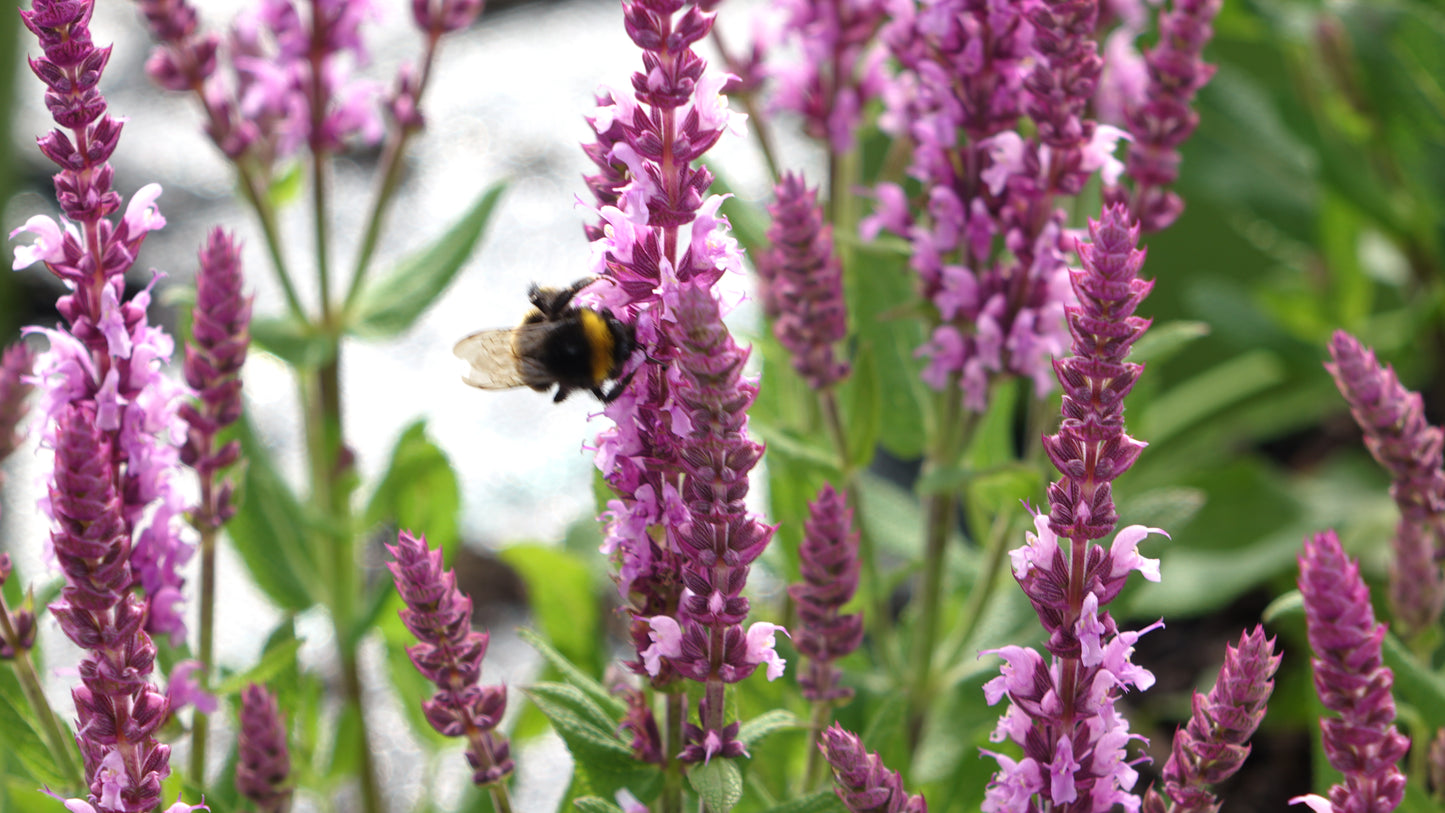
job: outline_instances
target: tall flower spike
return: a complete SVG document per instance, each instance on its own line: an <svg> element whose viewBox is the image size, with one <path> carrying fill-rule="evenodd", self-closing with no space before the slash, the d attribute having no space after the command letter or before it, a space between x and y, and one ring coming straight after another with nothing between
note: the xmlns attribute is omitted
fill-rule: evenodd
<svg viewBox="0 0 1445 813"><path fill-rule="evenodd" d="M1133 142L1127 157L1126 170L1135 187L1130 206L1146 232L1159 231L1170 226L1183 210L1183 201L1169 188L1177 179L1180 160L1179 147L1191 136L1198 124L1198 115L1192 108L1193 96L1213 77L1214 67L1202 61L1202 51L1213 35L1212 22L1222 5L1222 0L1173 0L1170 9L1159 14L1159 43L1145 54L1148 82L1143 103L1126 111Z"/></svg>
<svg viewBox="0 0 1445 813"><path fill-rule="evenodd" d="M217 434L239 418L242 410L240 371L248 352L251 298L244 296L240 252L231 235L216 227L201 250L193 322L194 341L185 346L185 379L198 395L198 403L181 406L180 414L189 426L186 442L181 451L182 461L196 469L202 480L202 497L197 520L216 528L233 514L230 483L217 487L216 474L239 457L239 442L233 440L217 449Z"/></svg>
<svg viewBox="0 0 1445 813"><path fill-rule="evenodd" d="M244 689L241 696L240 723L237 747L238 757L235 774L235 784L238 792L255 804L260 813L285 813L290 809L292 789L289 783L290 763L285 722L274 695L262 686L252 683Z"/></svg>
<svg viewBox="0 0 1445 813"><path fill-rule="evenodd" d="M193 551L180 537L176 519L183 505L174 477L181 431L175 411L186 389L160 372L173 353L173 340L159 327L148 324L149 287L125 301L125 272L131 267L148 233L166 224L154 205L162 190L155 184L145 185L133 195L117 222L123 198L110 187L114 172L107 162L119 138L122 123L112 117L96 87L110 52L93 44L88 26L93 3L40 0L21 17L42 45L43 55L30 61L33 72L47 85L46 100L58 127L39 140L40 150L61 168L54 178L57 198L68 221L63 228L46 216L35 216L10 236L29 231L37 243L16 248L16 268L41 261L69 290L56 302L68 330L28 328L49 338L51 347L36 360L36 379L41 385L42 443L54 445L57 418L72 404L88 404L114 450L115 480L127 531L132 537L132 573L147 598L146 624L149 632L169 634L176 645L185 637L180 570Z"/></svg>
<svg viewBox="0 0 1445 813"><path fill-rule="evenodd" d="M1422 396L1403 387L1391 366L1381 366L1372 352L1344 331L1336 331L1329 345L1333 363L1325 363L1364 434L1365 446L1392 477L1391 493L1401 514L1393 541L1393 558L1390 571L1390 600L1398 633L1406 637L1431 627L1439 620L1445 605L1445 574L1438 559L1445 555L1445 473L1442 469L1442 449L1445 433L1425 421Z"/></svg>
<svg viewBox="0 0 1445 813"><path fill-rule="evenodd" d="M859 580L858 535L852 526L852 512L842 494L827 484L809 507L810 514L804 528L804 539L799 552L803 582L789 586L788 592L797 604L800 623L793 633L797 651L809 659L806 668L798 678L805 698L815 702L846 700L853 695L853 689L839 685L840 671L834 662L854 651L863 640L863 620L861 614L842 615L840 610L854 596Z"/></svg>
<svg viewBox="0 0 1445 813"><path fill-rule="evenodd" d="M1165 766L1163 776L1166 790L1174 805L1169 813L1212 813L1220 809L1220 802L1209 790L1238 771L1250 753L1249 740L1264 717L1268 701L1274 687L1273 677L1280 663L1280 656L1275 654L1274 639L1266 639L1261 625L1242 635L1237 646L1228 647L1215 685L1206 696L1196 691L1193 695L1193 713L1186 727L1176 732L1170 757Z"/></svg>
<svg viewBox="0 0 1445 813"><path fill-rule="evenodd" d="M921 794L910 796L904 788L898 772L888 770L878 755L867 751L858 736L835 724L823 732L818 745L833 771L836 794L850 813L927 813L927 802Z"/></svg>
<svg viewBox="0 0 1445 813"><path fill-rule="evenodd" d="M473 770L473 782L481 787L503 781L514 769L507 740L493 731L500 722L506 706L506 686L479 686L482 664L489 638L488 634L471 630L472 602L456 588L454 572L442 569L442 551L429 549L424 539L402 530L395 545L386 545L395 560L387 564L406 607L400 611L401 620L420 642L406 650L416 669L439 689L423 706L426 719L442 736L467 738L469 746L465 754Z"/></svg>
<svg viewBox="0 0 1445 813"><path fill-rule="evenodd" d="M841 155L852 149L867 106L879 96L886 84L883 66L886 53L875 36L888 15L887 3L882 0L864 0L852 2L821 2L817 0L790 0L778 4L787 16L781 34L783 44L796 43L801 54L784 65L769 65L769 71L777 83L774 105L803 115L806 133L827 143L833 153Z"/></svg>
<svg viewBox="0 0 1445 813"><path fill-rule="evenodd" d="M79 667L82 685L72 690L77 716L77 739L84 761L90 805L102 813L138 813L155 809L161 801L161 783L169 774L169 747L152 736L167 718L168 700L150 680L157 652L143 628L145 609L130 591L129 540L118 497L112 485L110 462L112 450L109 441L95 428L96 416L89 406L69 406L60 417L55 440L56 476L49 493L55 519L52 540L55 556L67 580L60 599L49 607L66 635L86 652Z"/></svg>
<svg viewBox="0 0 1445 813"><path fill-rule="evenodd" d="M1138 777L1129 760L1127 746L1135 738L1115 704L1126 691L1149 689L1153 674L1129 661L1137 639L1163 622L1135 631L1121 630L1104 606L1119 594L1133 570L1154 582L1160 579L1159 562L1139 555L1138 544L1161 530L1135 525L1119 530L1108 550L1091 541L1109 533L1117 522L1108 484L1132 463L1144 445L1124 434L1122 401L1142 369L1123 360L1148 321L1132 314L1151 285L1136 278L1144 253L1135 248L1138 232L1123 207L1111 207L1088 225L1092 242L1078 246L1083 268L1072 271L1071 279L1080 304L1067 309L1075 356L1053 363L1064 392L1061 430L1042 442L1063 478L1050 486L1051 512L1037 514L1024 547L1011 552L1014 577L1032 604L1047 635L1048 661L1031 647L1007 646L987 652L1005 660L1000 675L984 685L985 699L992 705L1007 697L1011 703L991 737L996 743L1009 739L1022 748L1023 759L986 751L1000 766L985 792L984 813L1021 813L1065 805L1077 810L1140 809L1141 799L1131 791Z"/></svg>
<svg viewBox="0 0 1445 813"><path fill-rule="evenodd" d="M1340 716L1320 720L1325 751L1331 765L1344 774L1344 783L1332 786L1328 800L1316 796L1296 798L1317 810L1338 813L1388 813L1399 805L1405 791L1405 778L1397 764L1411 745L1409 739L1394 727L1393 674L1382 662L1382 643L1387 626L1377 623L1357 564L1347 557L1332 529L1306 539L1299 560L1299 585L1304 602L1316 691L1323 705Z"/></svg>
<svg viewBox="0 0 1445 813"><path fill-rule="evenodd" d="M833 252L832 227L824 222L816 190L807 186L802 176L789 172L774 188L775 201L768 209L773 219L767 235L772 249L764 265L768 270L763 300L774 319L774 334L791 354L794 368L814 389L826 388L849 374L848 362L837 357L836 345L846 337L846 305L844 301L841 265Z"/></svg>

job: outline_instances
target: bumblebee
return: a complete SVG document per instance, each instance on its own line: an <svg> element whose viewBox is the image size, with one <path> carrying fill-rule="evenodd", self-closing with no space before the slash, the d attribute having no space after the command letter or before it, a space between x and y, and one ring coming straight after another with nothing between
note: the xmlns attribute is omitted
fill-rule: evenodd
<svg viewBox="0 0 1445 813"><path fill-rule="evenodd" d="M562 402L575 390L588 390L605 404L614 401L629 384L633 373L623 376L623 368L636 349L635 329L615 317L610 311L570 305L575 295L596 280L589 276L562 290L531 285L527 296L533 307L518 327L478 331L465 337L454 346L454 354L471 365L463 380L473 387L496 390L527 386L542 393L557 385L553 402ZM616 382L608 389L602 389L607 381Z"/></svg>

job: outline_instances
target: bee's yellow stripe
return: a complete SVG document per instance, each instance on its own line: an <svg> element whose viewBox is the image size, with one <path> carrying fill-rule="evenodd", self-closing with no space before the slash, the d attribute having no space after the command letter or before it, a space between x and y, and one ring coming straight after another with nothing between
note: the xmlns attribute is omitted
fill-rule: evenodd
<svg viewBox="0 0 1445 813"><path fill-rule="evenodd" d="M590 364L592 378L595 384L599 384L608 378L613 365L614 337L602 315L594 311L582 309L578 314L590 352Z"/></svg>

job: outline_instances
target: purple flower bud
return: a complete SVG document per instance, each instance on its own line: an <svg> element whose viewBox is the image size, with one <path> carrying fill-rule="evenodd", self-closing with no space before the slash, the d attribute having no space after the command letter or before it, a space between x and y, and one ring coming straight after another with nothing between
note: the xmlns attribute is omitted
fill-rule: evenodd
<svg viewBox="0 0 1445 813"><path fill-rule="evenodd" d="M837 796L851 813L927 813L927 803L922 795L907 795L899 772L889 771L877 754L866 751L859 737L836 723L823 732L817 744L832 769Z"/></svg>
<svg viewBox="0 0 1445 813"><path fill-rule="evenodd" d="M471 630L472 601L456 588L454 572L442 569L442 551L429 549L424 539L402 530L395 545L386 546L396 560L386 565L393 575L398 592L407 606L399 612L404 624L420 642L406 650L416 669L439 689L422 707L429 722L443 736L468 738L467 759L474 771L473 782L481 786L502 780L514 770L507 739L493 733L506 707L506 686L479 686L480 675L489 635Z"/></svg>
<svg viewBox="0 0 1445 813"><path fill-rule="evenodd" d="M846 337L847 330L841 266L833 252L831 225L824 224L815 189L808 188L802 176L789 173L774 188L775 202L768 208L773 220L767 235L772 247L767 260L769 289L763 295L775 318L774 331L780 342L790 351L794 368L815 389L826 388L849 374L849 363L838 358L835 345Z"/></svg>
<svg viewBox="0 0 1445 813"><path fill-rule="evenodd" d="M1280 663L1280 656L1275 654L1274 639L1266 639L1260 625L1241 637L1238 646L1228 647L1216 684L1207 696L1193 692L1193 713L1186 727L1176 733L1171 754L1163 775L1168 794L1174 805L1171 813L1211 813L1219 809L1219 801L1208 789L1236 773L1250 753L1249 740L1265 715L1267 703L1274 687L1273 677Z"/></svg>
<svg viewBox="0 0 1445 813"><path fill-rule="evenodd" d="M1346 556L1333 529L1306 539L1300 561L1299 587L1303 596L1317 692L1323 705L1340 716L1320 720L1325 750L1331 765L1344 774L1344 783L1332 786L1328 802L1337 813L1387 813L1398 806L1405 791L1405 778L1397 764L1409 748L1410 740L1394 727L1393 674L1382 662L1382 643L1387 626L1377 623L1357 564Z"/></svg>
<svg viewBox="0 0 1445 813"><path fill-rule="evenodd" d="M484 5L483 0L412 0L411 5L413 19L419 28L436 36L468 27L480 14Z"/></svg>
<svg viewBox="0 0 1445 813"><path fill-rule="evenodd" d="M1090 171L1084 164L1083 146L1093 138L1094 123L1083 119L1084 110L1094 93L1103 65L1093 38L1098 9L1097 4L1081 0L1044 0L1027 12L1034 31L1033 48L1040 57L1024 81L1024 108L1037 127L1039 141L1050 149L1049 187L1063 194L1077 194L1090 177Z"/></svg>
<svg viewBox="0 0 1445 813"><path fill-rule="evenodd" d="M841 674L834 662L855 650L863 640L862 614L841 615L841 609L854 595L859 579L858 535L852 526L852 512L842 495L826 484L810 508L800 552L802 583L791 585L788 591L796 603L800 623L794 631L794 640L798 651L809 659L799 681L804 697L815 702L845 700L853 695L852 688L837 685Z"/></svg>
<svg viewBox="0 0 1445 813"><path fill-rule="evenodd" d="M1372 352L1344 331L1336 331L1329 346L1334 363L1325 363L1364 434L1365 444L1375 458L1392 476L1391 494L1402 514L1393 541L1394 556L1390 572L1390 600L1399 633L1408 636L1434 626L1445 608L1445 576L1437 559L1445 554L1445 474L1441 467L1445 433L1425 420L1422 396L1403 387L1391 366L1381 366Z"/></svg>
<svg viewBox="0 0 1445 813"><path fill-rule="evenodd" d="M33 600L28 596L21 606L12 612L0 595L0 660L9 660L15 658L17 654L26 652L33 647L35 634L35 615L31 605ZM12 563L8 553L0 553L0 588L4 585L12 573Z"/></svg>
<svg viewBox="0 0 1445 813"><path fill-rule="evenodd" d="M659 764L664 762L660 732L646 694L639 689L623 688L622 693L627 706L627 712L619 727L619 731L628 731L632 733L631 747L634 758L641 762Z"/></svg>
<svg viewBox="0 0 1445 813"><path fill-rule="evenodd" d="M240 371L248 350L251 298L244 296L239 248L231 236L219 228L213 229L200 253L196 304L193 310L193 340L187 344L184 367L187 383L196 391L199 403L183 405L178 412L188 425L187 440L180 451L181 460L198 471L203 484L196 522L217 528L235 512L229 500L231 490L217 485L217 470L234 463L239 454L239 443L234 440L217 449L217 434L239 418L242 410Z"/></svg>
<svg viewBox="0 0 1445 813"><path fill-rule="evenodd" d="M235 773L235 785L240 794L250 800L263 813L284 813L290 809L292 790L289 780L290 766L286 726L274 695L262 686L251 683L241 693L240 726L237 745L238 755Z"/></svg>
<svg viewBox="0 0 1445 813"><path fill-rule="evenodd" d="M1063 477L1049 487L1050 517L1055 534L1079 539L1097 539L1107 534L1117 522L1110 483L1131 466L1145 445L1124 433L1122 399L1130 392L1143 367L1123 360L1151 321L1133 313L1153 285L1137 278L1146 253L1136 248L1140 229L1122 206L1106 207L1100 220L1089 222L1090 242L1078 245L1083 268L1071 271L1071 282L1080 304L1067 309L1073 356L1053 364L1063 391L1063 420L1057 434L1043 438L1044 449Z"/></svg>

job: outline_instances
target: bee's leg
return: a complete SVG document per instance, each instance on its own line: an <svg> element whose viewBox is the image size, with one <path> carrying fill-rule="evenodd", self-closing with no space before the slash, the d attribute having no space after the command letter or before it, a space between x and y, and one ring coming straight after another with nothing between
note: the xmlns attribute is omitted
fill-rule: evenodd
<svg viewBox="0 0 1445 813"><path fill-rule="evenodd" d="M561 403L569 396L572 391L572 388L566 385L559 384L557 392L553 399L554 403Z"/></svg>
<svg viewBox="0 0 1445 813"><path fill-rule="evenodd" d="M568 306L575 295L596 281L597 277L583 277L558 293L553 299L552 306L554 315L562 313Z"/></svg>
<svg viewBox="0 0 1445 813"><path fill-rule="evenodd" d="M616 382L611 389L605 392L600 391L600 388L594 388L594 394L605 404L610 404L620 396L631 382L639 369L641 369L639 365Z"/></svg>

